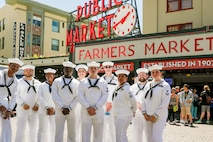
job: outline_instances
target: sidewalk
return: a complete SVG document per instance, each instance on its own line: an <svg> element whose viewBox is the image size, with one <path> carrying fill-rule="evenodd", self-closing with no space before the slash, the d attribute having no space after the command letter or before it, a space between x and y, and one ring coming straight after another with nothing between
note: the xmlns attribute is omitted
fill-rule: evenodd
<svg viewBox="0 0 213 142"><path fill-rule="evenodd" d="M170 123L166 123L166 124L163 135L163 142L212 142L213 140L213 125L199 124L194 124L195 127L182 126L184 125L179 123L178 122L179 126L173 125L168 124ZM13 142L14 142L16 129L16 118L14 117L15 118L11 118L11 122L13 133ZM129 142L134 142L132 141L131 140L131 130L132 132L131 125L130 126L128 130L128 134ZM27 126L26 137L26 142L30 142L29 138L27 137L28 135L28 128ZM66 132L65 130L64 142L66 142ZM66 128L65 129L66 131Z"/></svg>

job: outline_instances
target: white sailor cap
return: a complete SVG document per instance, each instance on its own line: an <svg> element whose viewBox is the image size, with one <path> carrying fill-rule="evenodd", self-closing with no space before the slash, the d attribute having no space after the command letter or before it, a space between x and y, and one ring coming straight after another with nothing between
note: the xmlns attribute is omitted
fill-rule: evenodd
<svg viewBox="0 0 213 142"><path fill-rule="evenodd" d="M100 67L100 63L98 63L94 61L93 61L89 63L87 63L88 68L89 67Z"/></svg>
<svg viewBox="0 0 213 142"><path fill-rule="evenodd" d="M66 61L62 63L64 67L68 67L75 68L76 66L76 65L69 61Z"/></svg>
<svg viewBox="0 0 213 142"><path fill-rule="evenodd" d="M24 65L22 68L23 70L28 69L33 69L34 71L35 67L36 66L31 65L27 64L29 65Z"/></svg>
<svg viewBox="0 0 213 142"><path fill-rule="evenodd" d="M124 74L128 76L130 72L129 71L124 69L122 69L115 71L116 76L117 75L122 74Z"/></svg>
<svg viewBox="0 0 213 142"><path fill-rule="evenodd" d="M10 63L14 63L19 65L22 66L24 65L24 61L23 63L20 59L16 58L8 58L8 62Z"/></svg>
<svg viewBox="0 0 213 142"><path fill-rule="evenodd" d="M88 67L84 64L79 64L79 66L78 64L75 68L77 72L80 68L85 69L85 71L88 71Z"/></svg>
<svg viewBox="0 0 213 142"><path fill-rule="evenodd" d="M149 67L148 66L149 71L158 70L162 70L163 66L161 65L160 65L154 64L156 65L153 65Z"/></svg>
<svg viewBox="0 0 213 142"><path fill-rule="evenodd" d="M51 73L55 74L56 72L56 70L51 68L46 68L48 69L44 69L44 73Z"/></svg>
<svg viewBox="0 0 213 142"><path fill-rule="evenodd" d="M106 61L102 63L102 66L113 66L114 64L115 63L110 61Z"/></svg>
<svg viewBox="0 0 213 142"><path fill-rule="evenodd" d="M150 71L148 69L144 68L138 68L136 71L137 75L138 74L141 72L148 73Z"/></svg>

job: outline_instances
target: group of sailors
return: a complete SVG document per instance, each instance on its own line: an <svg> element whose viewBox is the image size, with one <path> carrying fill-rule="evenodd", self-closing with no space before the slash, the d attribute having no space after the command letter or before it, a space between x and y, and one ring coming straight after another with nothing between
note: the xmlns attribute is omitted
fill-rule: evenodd
<svg viewBox="0 0 213 142"><path fill-rule="evenodd" d="M56 70L49 68L44 70L46 81L42 83L33 78L35 66L31 65L26 65L20 60L16 58L12 58L7 60L9 61L8 70L0 72L0 127L1 131L0 138L0 142L12 142L12 131L10 119L10 114L17 103L17 126L15 142L24 142L27 123L29 127L29 138L30 142L62 142L64 138L65 121L67 125L67 142L127 142L128 138L126 134L128 126L132 123L132 142L142 142L144 139L148 142L162 142L162 135L168 114L168 107L170 99L171 91L170 85L162 78L162 66L158 65L154 65L147 68L138 68L136 71L138 75L138 82L132 85L128 84L128 77L130 73L128 70L120 69L113 74L113 62L103 62L102 65L105 73L101 78L98 74L101 64L96 62L90 62L85 65L84 64L76 65L69 61L62 63L64 67L62 76L55 78ZM21 66L24 71L24 76L18 80L15 76L15 71L16 73ZM73 77L74 70L77 70L78 78ZM150 70L153 81L148 81L149 75Z"/></svg>

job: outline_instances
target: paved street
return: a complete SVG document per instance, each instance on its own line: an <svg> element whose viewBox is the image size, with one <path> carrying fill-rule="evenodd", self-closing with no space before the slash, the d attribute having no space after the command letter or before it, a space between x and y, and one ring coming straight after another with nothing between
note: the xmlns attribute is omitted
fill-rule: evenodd
<svg viewBox="0 0 213 142"><path fill-rule="evenodd" d="M164 142L212 142L213 140L213 125L199 124L194 124L195 127L191 128L192 127L183 126L181 123L180 126L170 125L167 123L164 130L163 139ZM16 118L11 118L13 130L13 142L15 138L16 122ZM131 124L128 130L128 132L129 142L134 142L132 141L131 140ZM30 142L30 141L26 136L26 142ZM27 136L28 134L28 128L26 134ZM64 142L66 141L65 139ZM65 136L64 138L66 138ZM65 133L66 135L66 132Z"/></svg>

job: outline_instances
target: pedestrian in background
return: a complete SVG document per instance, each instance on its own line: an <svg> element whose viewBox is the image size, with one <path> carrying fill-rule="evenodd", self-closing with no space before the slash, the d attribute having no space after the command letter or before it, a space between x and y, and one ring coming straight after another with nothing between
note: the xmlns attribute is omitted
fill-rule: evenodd
<svg viewBox="0 0 213 142"><path fill-rule="evenodd" d="M3 142L12 142L12 130L11 125L10 116L14 107L15 107L16 101L17 90L18 82L16 77L15 74L24 63L20 60L16 58L9 58L8 61L9 62L7 70L0 71L0 113L0 141Z"/></svg>
<svg viewBox="0 0 213 142"><path fill-rule="evenodd" d="M65 121L67 124L67 142L75 142L78 132L76 132L76 119L75 108L78 101L77 102L77 97L79 81L75 79L72 75L75 67L76 65L69 61L65 62L63 62L64 71L64 75L55 79L52 86L52 95L56 108L55 123L56 121L56 129L55 142L62 142L63 140Z"/></svg>
<svg viewBox="0 0 213 142"><path fill-rule="evenodd" d="M39 123L38 138L38 142L55 142L55 105L52 98L52 84L54 80L56 71L57 70L50 68L44 70L46 81L41 84L39 88L38 93L39 107L40 105L39 112Z"/></svg>
<svg viewBox="0 0 213 142"><path fill-rule="evenodd" d="M112 103L112 108L114 119L115 128L116 138L116 142L128 142L127 133L127 129L132 120L133 116L135 116L136 111L137 107L137 103L135 97L132 92L130 88L130 84L127 82L128 78L128 76L130 72L126 70L118 70L114 73L117 75L119 84L117 88L114 91L112 98L113 104Z"/></svg>
<svg viewBox="0 0 213 142"><path fill-rule="evenodd" d="M168 109L168 118L170 122L169 123L169 124L174 125L176 124L175 120L176 116L176 112L178 111L178 105L179 99L177 95L175 93L176 89L174 88L172 88L171 96Z"/></svg>
<svg viewBox="0 0 213 142"><path fill-rule="evenodd" d="M18 80L17 95L17 126L15 142L24 142L25 140L25 133L27 123L29 127L29 138L31 141L32 142L37 142L38 126L38 111L39 107L38 100L38 90L41 83L33 77L35 69L35 66L31 65L26 65L21 68L24 70L24 77L23 77Z"/></svg>
<svg viewBox="0 0 213 142"><path fill-rule="evenodd" d="M98 72L100 65L100 63L92 62L88 63L87 64L88 68L89 76L80 83L78 91L78 99L81 106L82 118L81 116L82 122L82 142L90 142L91 140L91 133L93 127L93 142L102 142L103 136L104 116L104 111L103 107L107 100L108 96L108 91L107 82L103 79L98 76Z"/></svg>
<svg viewBox="0 0 213 142"><path fill-rule="evenodd" d="M189 126L192 127L193 127L193 122L192 118L191 109L192 103L194 99L193 97L193 93L192 93L190 89L189 91L189 86L188 84L184 84L183 86L183 90L184 91L180 92L180 98L181 112L181 116L183 116L184 120L184 126L188 126L188 117L190 122Z"/></svg>
<svg viewBox="0 0 213 142"><path fill-rule="evenodd" d="M200 95L201 99L201 113L200 117L198 121L195 122L198 123L202 123L202 121L205 115L205 111L207 114L207 118L206 123L209 124L210 124L210 107L211 101L213 97L213 95L208 85L204 85L204 86L203 90L204 89L201 93Z"/></svg>
<svg viewBox="0 0 213 142"><path fill-rule="evenodd" d="M162 142L162 136L166 121L168 117L168 107L170 99L171 91L171 89L168 83L163 79L162 78L162 74L161 69L162 71L162 66L158 65L153 65L148 68L151 73L153 80L147 83L146 87L144 89L144 93L142 99L142 112L145 118L145 123L147 130L145 133L146 141L147 142Z"/></svg>
<svg viewBox="0 0 213 142"><path fill-rule="evenodd" d="M132 124L132 138L133 142L142 142L144 138L144 132L146 131L145 124L145 119L143 115L142 114L142 110L141 106L142 100L142 96L144 93L144 89L148 81L147 80L149 76L148 74L149 70L145 68L138 68L136 71L138 80L139 81L131 86L131 90L133 93L136 99L137 103L137 109L135 115L135 117L133 117Z"/></svg>
<svg viewBox="0 0 213 142"><path fill-rule="evenodd" d="M193 99L191 110L192 118L193 120L197 120L198 119L197 115L198 107L199 97L197 93L197 89L194 88L192 91L193 92L193 96L194 100Z"/></svg>

